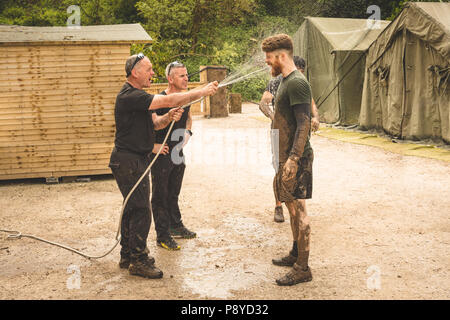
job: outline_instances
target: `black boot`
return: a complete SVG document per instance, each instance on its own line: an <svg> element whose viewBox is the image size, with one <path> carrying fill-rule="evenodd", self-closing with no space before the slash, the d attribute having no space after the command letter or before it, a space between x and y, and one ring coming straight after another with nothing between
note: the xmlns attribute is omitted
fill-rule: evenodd
<svg viewBox="0 0 450 320"><path fill-rule="evenodd" d="M277 259L272 259L272 263L275 265L280 266L293 266L294 264L297 260L298 256L298 252L297 241L293 241L293 246L288 255Z"/></svg>
<svg viewBox="0 0 450 320"><path fill-rule="evenodd" d="M128 269L130 274L139 276L147 278L155 279L162 278L163 276L163 272L154 265L154 259L153 262L148 257L144 257L138 260L132 261L131 261Z"/></svg>

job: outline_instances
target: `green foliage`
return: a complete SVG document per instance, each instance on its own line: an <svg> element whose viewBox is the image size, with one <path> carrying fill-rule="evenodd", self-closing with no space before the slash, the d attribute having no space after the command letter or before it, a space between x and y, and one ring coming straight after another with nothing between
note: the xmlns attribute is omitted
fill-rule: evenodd
<svg viewBox="0 0 450 320"><path fill-rule="evenodd" d="M243 101L250 101L259 102L264 91L267 86L268 81L268 77L263 76L257 77L242 81L231 85L231 92L236 93L240 93Z"/></svg>
<svg viewBox="0 0 450 320"><path fill-rule="evenodd" d="M265 37L278 33L293 34L303 21L305 16L345 17L368 18L367 8L371 5L378 5L381 10L381 19L392 18L400 12L405 0L388 1L384 0L210 0L1 0L0 5L0 24L9 24L35 26L64 26L69 16L66 9L71 5L79 5L81 9L81 25L90 25L132 23L141 23L154 40L150 45L137 44L132 46L131 53L142 52L149 56L158 77L155 81L164 82L164 71L167 64L175 60L182 61L187 67L189 73L197 73L201 65L225 65L232 71L239 70L243 64L249 65L256 55L261 55L260 44ZM242 94L244 100L259 100L268 80L266 75L233 84L231 90ZM191 78L191 81L199 81L198 74Z"/></svg>
<svg viewBox="0 0 450 320"><path fill-rule="evenodd" d="M65 26L69 15L67 12L67 8L72 5L76 5L80 6L81 12L81 25L94 25L124 23L134 23L138 21L136 5L137 0L20 0L16 1L8 0L2 4L0 16L0 24L8 24L34 26Z"/></svg>
<svg viewBox="0 0 450 320"><path fill-rule="evenodd" d="M13 1L9 0L4 3L0 17L0 24L8 24L30 26L41 26L64 25L67 16L64 8L60 5L60 1L44 0L35 0L25 1L21 0L17 1Z"/></svg>
<svg viewBox="0 0 450 320"><path fill-rule="evenodd" d="M174 60L183 61L187 66L190 73L198 71L200 66L214 64L227 66L238 63L239 59L245 52L245 40L241 33L248 31L246 22L252 15L253 0L140 0L136 6L140 15L148 23L144 26L155 41L152 45L154 68L158 75L162 76L166 65ZM190 80L199 80L197 76Z"/></svg>

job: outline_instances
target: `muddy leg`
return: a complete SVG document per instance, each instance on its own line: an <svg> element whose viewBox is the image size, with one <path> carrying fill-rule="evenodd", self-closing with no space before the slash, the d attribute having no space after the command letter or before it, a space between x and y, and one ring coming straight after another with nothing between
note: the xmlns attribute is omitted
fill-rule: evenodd
<svg viewBox="0 0 450 320"><path fill-rule="evenodd" d="M293 238L294 241L298 241L299 235L299 217L296 200L290 201L285 203L288 209L290 217L290 221Z"/></svg>
<svg viewBox="0 0 450 320"><path fill-rule="evenodd" d="M274 221L277 222L284 222L284 217L283 213L282 202L279 200L276 186L276 175L274 178L274 189L273 187L275 200L276 203L274 213Z"/></svg>
<svg viewBox="0 0 450 320"><path fill-rule="evenodd" d="M305 200L297 200L298 216L298 258L297 263L303 270L307 270L308 268L309 249L310 243L310 220L307 215L306 206Z"/></svg>

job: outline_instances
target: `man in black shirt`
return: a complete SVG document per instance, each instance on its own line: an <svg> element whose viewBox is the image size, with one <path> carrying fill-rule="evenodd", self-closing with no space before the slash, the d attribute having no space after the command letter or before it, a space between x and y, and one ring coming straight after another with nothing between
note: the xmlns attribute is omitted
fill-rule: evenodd
<svg viewBox="0 0 450 320"><path fill-rule="evenodd" d="M149 87L154 74L150 60L141 53L128 58L125 67L127 81L123 86L116 99L115 110L116 133L115 138L115 147L112 152L109 165L124 199L148 167L150 154L161 146L155 145L154 129L166 127L172 120L180 120L183 110L176 106L182 106L207 95L212 95L217 91L218 83L213 82L202 88L184 93L177 93L169 96L148 94L142 88ZM121 225L121 260L119 264L121 268L128 268L130 274L151 278L162 278L163 272L154 266L155 259L148 256L148 250L146 244L151 221L149 194L149 179L147 175L141 182L130 197L123 213ZM160 117L153 123L150 111L165 107L175 107L164 116ZM167 153L169 149L165 146L162 153Z"/></svg>
<svg viewBox="0 0 450 320"><path fill-rule="evenodd" d="M180 121L175 123L169 136L167 142L169 149L169 154L162 155L157 159L152 168L152 198L151 202L152 206L153 217L155 221L155 228L157 235L157 245L168 250L178 250L181 248L173 238L174 237L189 239L196 237L196 233L189 230L183 225L178 201L185 169L182 147L186 144L191 134L192 119L190 107L186 107ZM169 64L166 68L166 77L168 81L168 88L160 93L164 95L168 95L186 90L188 85L188 76L186 67L181 63L176 61ZM156 142L162 144L170 128L166 128L156 131ZM172 109L168 108L163 108L154 111L152 115L154 120L159 116L165 115Z"/></svg>

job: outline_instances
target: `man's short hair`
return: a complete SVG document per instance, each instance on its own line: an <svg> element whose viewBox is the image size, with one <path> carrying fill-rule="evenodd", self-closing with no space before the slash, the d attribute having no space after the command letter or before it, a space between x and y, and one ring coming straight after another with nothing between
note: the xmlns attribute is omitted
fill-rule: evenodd
<svg viewBox="0 0 450 320"><path fill-rule="evenodd" d="M303 58L298 56L294 56L293 59L294 63L296 67L301 69L304 70L305 70L306 66L306 62Z"/></svg>
<svg viewBox="0 0 450 320"><path fill-rule="evenodd" d="M172 69L177 68L184 67L186 66L182 63L178 61L174 61L167 65L165 72L166 78L168 77Z"/></svg>
<svg viewBox="0 0 450 320"><path fill-rule="evenodd" d="M145 57L146 56L141 53L130 56L126 61L125 67L125 71L128 78L131 74L132 69L136 67L140 62L140 61L144 59Z"/></svg>
<svg viewBox="0 0 450 320"><path fill-rule="evenodd" d="M286 34L278 34L267 38L263 40L262 45L262 50L265 52L273 52L273 51L282 49L287 50L290 56L292 57L293 53L293 42L290 36Z"/></svg>

